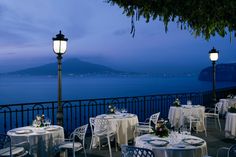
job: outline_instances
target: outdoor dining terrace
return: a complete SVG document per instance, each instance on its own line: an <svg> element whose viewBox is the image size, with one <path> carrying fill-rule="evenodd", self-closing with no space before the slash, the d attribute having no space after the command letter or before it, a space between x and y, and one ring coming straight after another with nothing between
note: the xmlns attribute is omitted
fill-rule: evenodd
<svg viewBox="0 0 236 157"><path fill-rule="evenodd" d="M105 98L97 99L71 100L66 100L62 101L64 121L63 126L65 138L69 136L75 128L91 123L89 121L90 117L95 117L102 114L107 113L108 106L112 104L117 108L125 108L130 113L137 115L139 121L145 121L145 119L156 112L160 112L159 119L168 119L168 111L177 97L183 104L187 102L187 100L191 100L193 104L199 104L207 107L211 107L212 103L211 101L212 93L211 91L203 91L205 92L187 93L181 93L167 94L153 95L130 97ZM0 118L2 119L0 123L1 127L1 132L6 134L9 130L20 127L31 126L33 121L37 115L42 115L42 114L51 119L51 123L52 125L56 124L57 102L34 102L36 103L16 104L2 104L0 110ZM220 120L221 122L222 131L216 131L214 121L209 121L207 128L207 136L202 132L198 133L194 132L192 135L202 138L206 141L208 155L215 156L218 148L221 147L228 147L235 143L235 139L226 139L224 131L225 119L222 115ZM89 150L91 139L91 129L89 125L87 130L85 144L87 156L109 156L107 147L103 148L100 150L97 148ZM216 90L217 99L226 98L230 94L235 94L236 92L235 87ZM112 152L113 156L120 156L121 154L120 149L116 152L113 145L112 147ZM84 155L83 151L78 152L79 157ZM128 144L133 145L134 141L130 140ZM69 153L69 157L73 155Z"/></svg>

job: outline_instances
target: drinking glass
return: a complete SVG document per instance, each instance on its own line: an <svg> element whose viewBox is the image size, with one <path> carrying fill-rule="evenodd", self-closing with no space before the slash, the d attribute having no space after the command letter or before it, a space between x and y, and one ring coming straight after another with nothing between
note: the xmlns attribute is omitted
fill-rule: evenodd
<svg viewBox="0 0 236 157"><path fill-rule="evenodd" d="M191 133L187 127L188 126L184 126L180 128L180 133L184 136L191 135Z"/></svg>
<svg viewBox="0 0 236 157"><path fill-rule="evenodd" d="M187 100L187 105L192 105L192 104L191 100Z"/></svg>
<svg viewBox="0 0 236 157"><path fill-rule="evenodd" d="M45 124L46 126L50 126L51 124L51 120L48 118L45 119Z"/></svg>
<svg viewBox="0 0 236 157"><path fill-rule="evenodd" d="M121 111L123 113L127 113L127 110L124 108L122 108Z"/></svg>

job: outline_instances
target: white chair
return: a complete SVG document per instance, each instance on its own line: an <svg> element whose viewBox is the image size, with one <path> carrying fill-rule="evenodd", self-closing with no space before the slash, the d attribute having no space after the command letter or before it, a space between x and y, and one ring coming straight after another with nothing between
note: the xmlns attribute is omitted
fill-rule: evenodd
<svg viewBox="0 0 236 157"><path fill-rule="evenodd" d="M82 126L77 128L70 134L69 139L65 139L65 141L60 144L59 145L58 147L61 151L61 149L65 150L70 149L73 151L73 157L75 157L75 152L76 152L82 149L84 150L84 154L86 157L85 142L85 137L88 126L88 124Z"/></svg>
<svg viewBox="0 0 236 157"><path fill-rule="evenodd" d="M236 157L236 144L235 144L233 145L229 148L228 154L228 157Z"/></svg>
<svg viewBox="0 0 236 157"><path fill-rule="evenodd" d="M13 157L11 156L18 157L22 157L27 155L29 153L24 149L25 148L21 146L21 143L13 146L11 143L11 139L10 136L9 136L5 134L0 134L0 156L2 157L6 156L7 157Z"/></svg>
<svg viewBox="0 0 236 157"><path fill-rule="evenodd" d="M140 122L136 125L134 133L134 137L136 137L137 133L138 135L142 134L149 133L153 132L154 127L153 129L152 124L154 124L156 126L160 113L160 112L153 114L149 117L151 118L146 119L145 122Z"/></svg>
<svg viewBox="0 0 236 157"><path fill-rule="evenodd" d="M153 151L149 149L145 148L135 147L134 146L122 145L121 148L121 157L155 157L155 155Z"/></svg>
<svg viewBox="0 0 236 157"><path fill-rule="evenodd" d="M182 114L183 114L185 122L189 123L189 127L190 133L192 129L194 129L193 125L196 126L196 132L198 132L197 126L203 125L202 126L205 133L206 138L207 136L207 134L205 124L204 117L201 118L199 111L200 110L194 110L196 109L192 107L184 110Z"/></svg>
<svg viewBox="0 0 236 157"><path fill-rule="evenodd" d="M217 157L236 157L236 144L232 145L232 146L228 148L229 147L220 147L217 151Z"/></svg>
<svg viewBox="0 0 236 157"><path fill-rule="evenodd" d="M205 122L207 127L207 118L215 118L215 123L217 120L218 124L220 130L221 132L221 126L219 118L219 112L222 105L222 102L218 102L217 104L216 102L214 109L210 109L206 112L205 113Z"/></svg>
<svg viewBox="0 0 236 157"><path fill-rule="evenodd" d="M91 141L90 148L91 149L94 143L96 138L98 139L99 149L100 151L101 147L101 139L107 138L106 139L108 144L110 157L112 157L112 153L111 146L110 142L112 137L114 137L116 150L117 152L117 146L116 141L117 137L117 133L118 132L114 131L114 127L112 130L111 125L111 124L108 119L104 118L92 118L91 116L90 120L90 124L92 132L92 137ZM116 125L114 126L116 127L115 130L116 130L118 126Z"/></svg>

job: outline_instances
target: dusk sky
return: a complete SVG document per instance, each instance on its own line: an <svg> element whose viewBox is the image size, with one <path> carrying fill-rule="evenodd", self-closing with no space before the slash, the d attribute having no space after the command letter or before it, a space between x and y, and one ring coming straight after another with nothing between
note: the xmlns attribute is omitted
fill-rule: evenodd
<svg viewBox="0 0 236 157"><path fill-rule="evenodd" d="M199 37L195 38L188 30L180 30L176 23L169 23L168 32L164 32L164 24L158 20L147 23L142 19L135 23L136 29L136 34L133 39L130 33L131 24L130 19L123 14L123 10L116 6L112 6L102 0L48 0L50 1L40 0L35 1L29 0L0 0L0 47L0 73L31 67L53 62L56 62L56 56L53 52L52 47L52 38L61 31L69 39L67 52L63 57L63 61L70 58L75 58L94 63L105 65L119 70L123 70L141 72L156 72L162 69L173 70L177 71L181 69L188 71L197 70L211 65L208 53L213 46L220 51L218 63L229 63L236 62L236 38L233 36L231 44L229 34L224 38L217 36L207 41L203 38Z"/></svg>

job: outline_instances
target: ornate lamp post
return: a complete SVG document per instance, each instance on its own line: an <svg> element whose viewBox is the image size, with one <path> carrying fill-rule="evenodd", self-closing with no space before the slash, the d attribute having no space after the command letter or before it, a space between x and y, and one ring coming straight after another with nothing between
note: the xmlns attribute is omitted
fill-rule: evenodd
<svg viewBox="0 0 236 157"><path fill-rule="evenodd" d="M213 84L212 89L212 99L214 104L216 101L216 93L215 89L216 77L216 62L218 59L218 57L219 51L218 51L213 47L214 48L210 51L209 52L209 57L212 62L212 71L213 69L212 74L213 74L212 81Z"/></svg>
<svg viewBox="0 0 236 157"><path fill-rule="evenodd" d="M53 49L56 54L57 54L58 66L58 108L56 117L57 119L57 124L61 126L63 126L63 111L61 101L62 95L61 78L61 70L62 72L61 64L62 56L66 51L67 47L67 43L68 39L63 37L65 36L62 33L61 35L61 31L57 34L55 38L52 38L53 42Z"/></svg>

